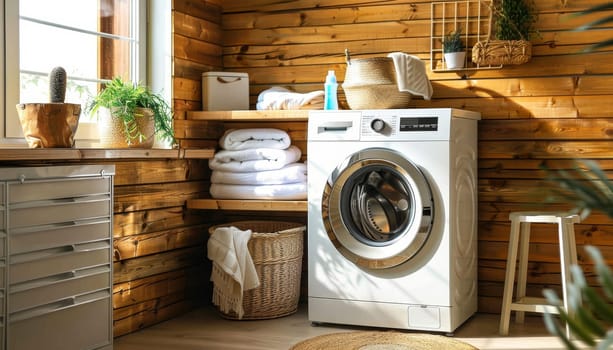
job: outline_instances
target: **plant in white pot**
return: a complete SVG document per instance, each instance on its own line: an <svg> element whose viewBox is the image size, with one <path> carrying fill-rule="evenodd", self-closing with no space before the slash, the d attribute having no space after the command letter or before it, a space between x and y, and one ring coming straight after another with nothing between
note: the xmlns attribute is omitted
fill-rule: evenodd
<svg viewBox="0 0 613 350"><path fill-rule="evenodd" d="M127 82L117 77L105 85L104 89L88 103L87 110L92 113L97 113L100 137L100 145L105 148L121 148L125 147L138 148L151 148L154 143L156 134L160 139L174 143L174 132L172 126L172 113L170 107L162 97L154 93L148 88L144 86Z"/></svg>
<svg viewBox="0 0 613 350"><path fill-rule="evenodd" d="M465 47L461 37L461 29L458 29L445 35L442 41L444 55L445 65L447 69L455 69L464 68L466 55Z"/></svg>

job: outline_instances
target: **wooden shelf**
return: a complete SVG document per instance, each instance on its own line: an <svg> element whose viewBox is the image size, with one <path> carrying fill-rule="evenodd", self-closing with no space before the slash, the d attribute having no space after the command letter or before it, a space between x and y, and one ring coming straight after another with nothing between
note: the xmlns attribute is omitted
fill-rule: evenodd
<svg viewBox="0 0 613 350"><path fill-rule="evenodd" d="M232 200L210 199L192 199L187 201L187 208L192 209L215 210L229 210L252 211L282 211L303 212L307 212L307 201L281 201L259 200Z"/></svg>
<svg viewBox="0 0 613 350"><path fill-rule="evenodd" d="M188 120L229 122L238 122L242 121L255 122L306 122L308 119L309 110L245 110L243 111L189 111L186 116ZM256 211L277 211L300 212L307 212L307 201L288 201L266 200L244 200L236 199L232 200L212 199L190 199L186 204L188 209L215 210ZM184 149L184 158L212 158L214 155L214 150L206 150Z"/></svg>
<svg viewBox="0 0 613 350"><path fill-rule="evenodd" d="M187 120L229 121L260 121L264 122L269 121L307 121L309 110L246 110L242 111L191 111L187 112Z"/></svg>

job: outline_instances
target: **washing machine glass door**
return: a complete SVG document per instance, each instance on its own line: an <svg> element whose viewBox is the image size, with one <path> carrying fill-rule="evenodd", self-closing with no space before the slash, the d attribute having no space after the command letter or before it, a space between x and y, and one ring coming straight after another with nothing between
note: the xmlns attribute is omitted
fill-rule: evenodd
<svg viewBox="0 0 613 350"><path fill-rule="evenodd" d="M416 165L394 150L383 148L368 148L354 153L337 166L327 181L324 190L322 201L322 216L328 235L334 245L347 259L364 268L379 269L394 267L412 259L429 237L434 211L431 192L427 179Z"/></svg>

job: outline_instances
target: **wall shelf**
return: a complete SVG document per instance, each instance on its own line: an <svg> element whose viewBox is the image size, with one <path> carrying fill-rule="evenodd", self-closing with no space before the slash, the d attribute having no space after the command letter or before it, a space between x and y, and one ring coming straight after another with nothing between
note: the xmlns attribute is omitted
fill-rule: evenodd
<svg viewBox="0 0 613 350"><path fill-rule="evenodd" d="M191 111L187 112L187 120L231 122L270 122L274 123L285 122L304 122L308 121L309 110L247 110L243 111ZM204 198L187 200L186 205L188 209L212 210L253 211L276 211L299 212L307 212L307 201L277 200L246 200L236 199L229 200L223 199ZM213 158L215 150L211 149L195 150L197 149L185 149L184 154L185 158Z"/></svg>
<svg viewBox="0 0 613 350"><path fill-rule="evenodd" d="M252 211L282 211L303 212L307 212L307 201L284 201L262 200L232 200L210 199L192 199L187 201L187 208L191 209L212 210L229 210Z"/></svg>
<svg viewBox="0 0 613 350"><path fill-rule="evenodd" d="M263 122L280 121L307 121L309 110L245 110L243 111L191 111L187 112L187 119L192 120L226 121L259 121Z"/></svg>

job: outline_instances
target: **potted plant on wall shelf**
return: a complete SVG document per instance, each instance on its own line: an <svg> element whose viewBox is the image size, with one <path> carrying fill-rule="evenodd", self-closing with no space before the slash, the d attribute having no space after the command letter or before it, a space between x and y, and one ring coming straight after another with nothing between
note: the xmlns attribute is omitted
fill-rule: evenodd
<svg viewBox="0 0 613 350"><path fill-rule="evenodd" d="M174 143L174 134L172 126L172 113L170 107L162 97L154 93L148 88L144 86L124 81L118 77L107 83L104 89L87 104L87 111L97 114L100 138L100 145L105 148L151 148L154 143L156 134L161 139Z"/></svg>
<svg viewBox="0 0 613 350"><path fill-rule="evenodd" d="M472 49L472 61L478 65L493 65L522 64L528 62L531 58L531 52L532 46L530 40L531 36L536 32L534 28L537 18L535 6L533 0L494 0L490 6L490 32L494 27L494 31L487 40L477 42ZM492 20L496 21L492 25Z"/></svg>
<svg viewBox="0 0 613 350"><path fill-rule="evenodd" d="M457 29L444 36L442 41L443 47L445 65L447 69L456 69L463 68L465 64L466 53L465 49L464 44L461 37L461 29Z"/></svg>

